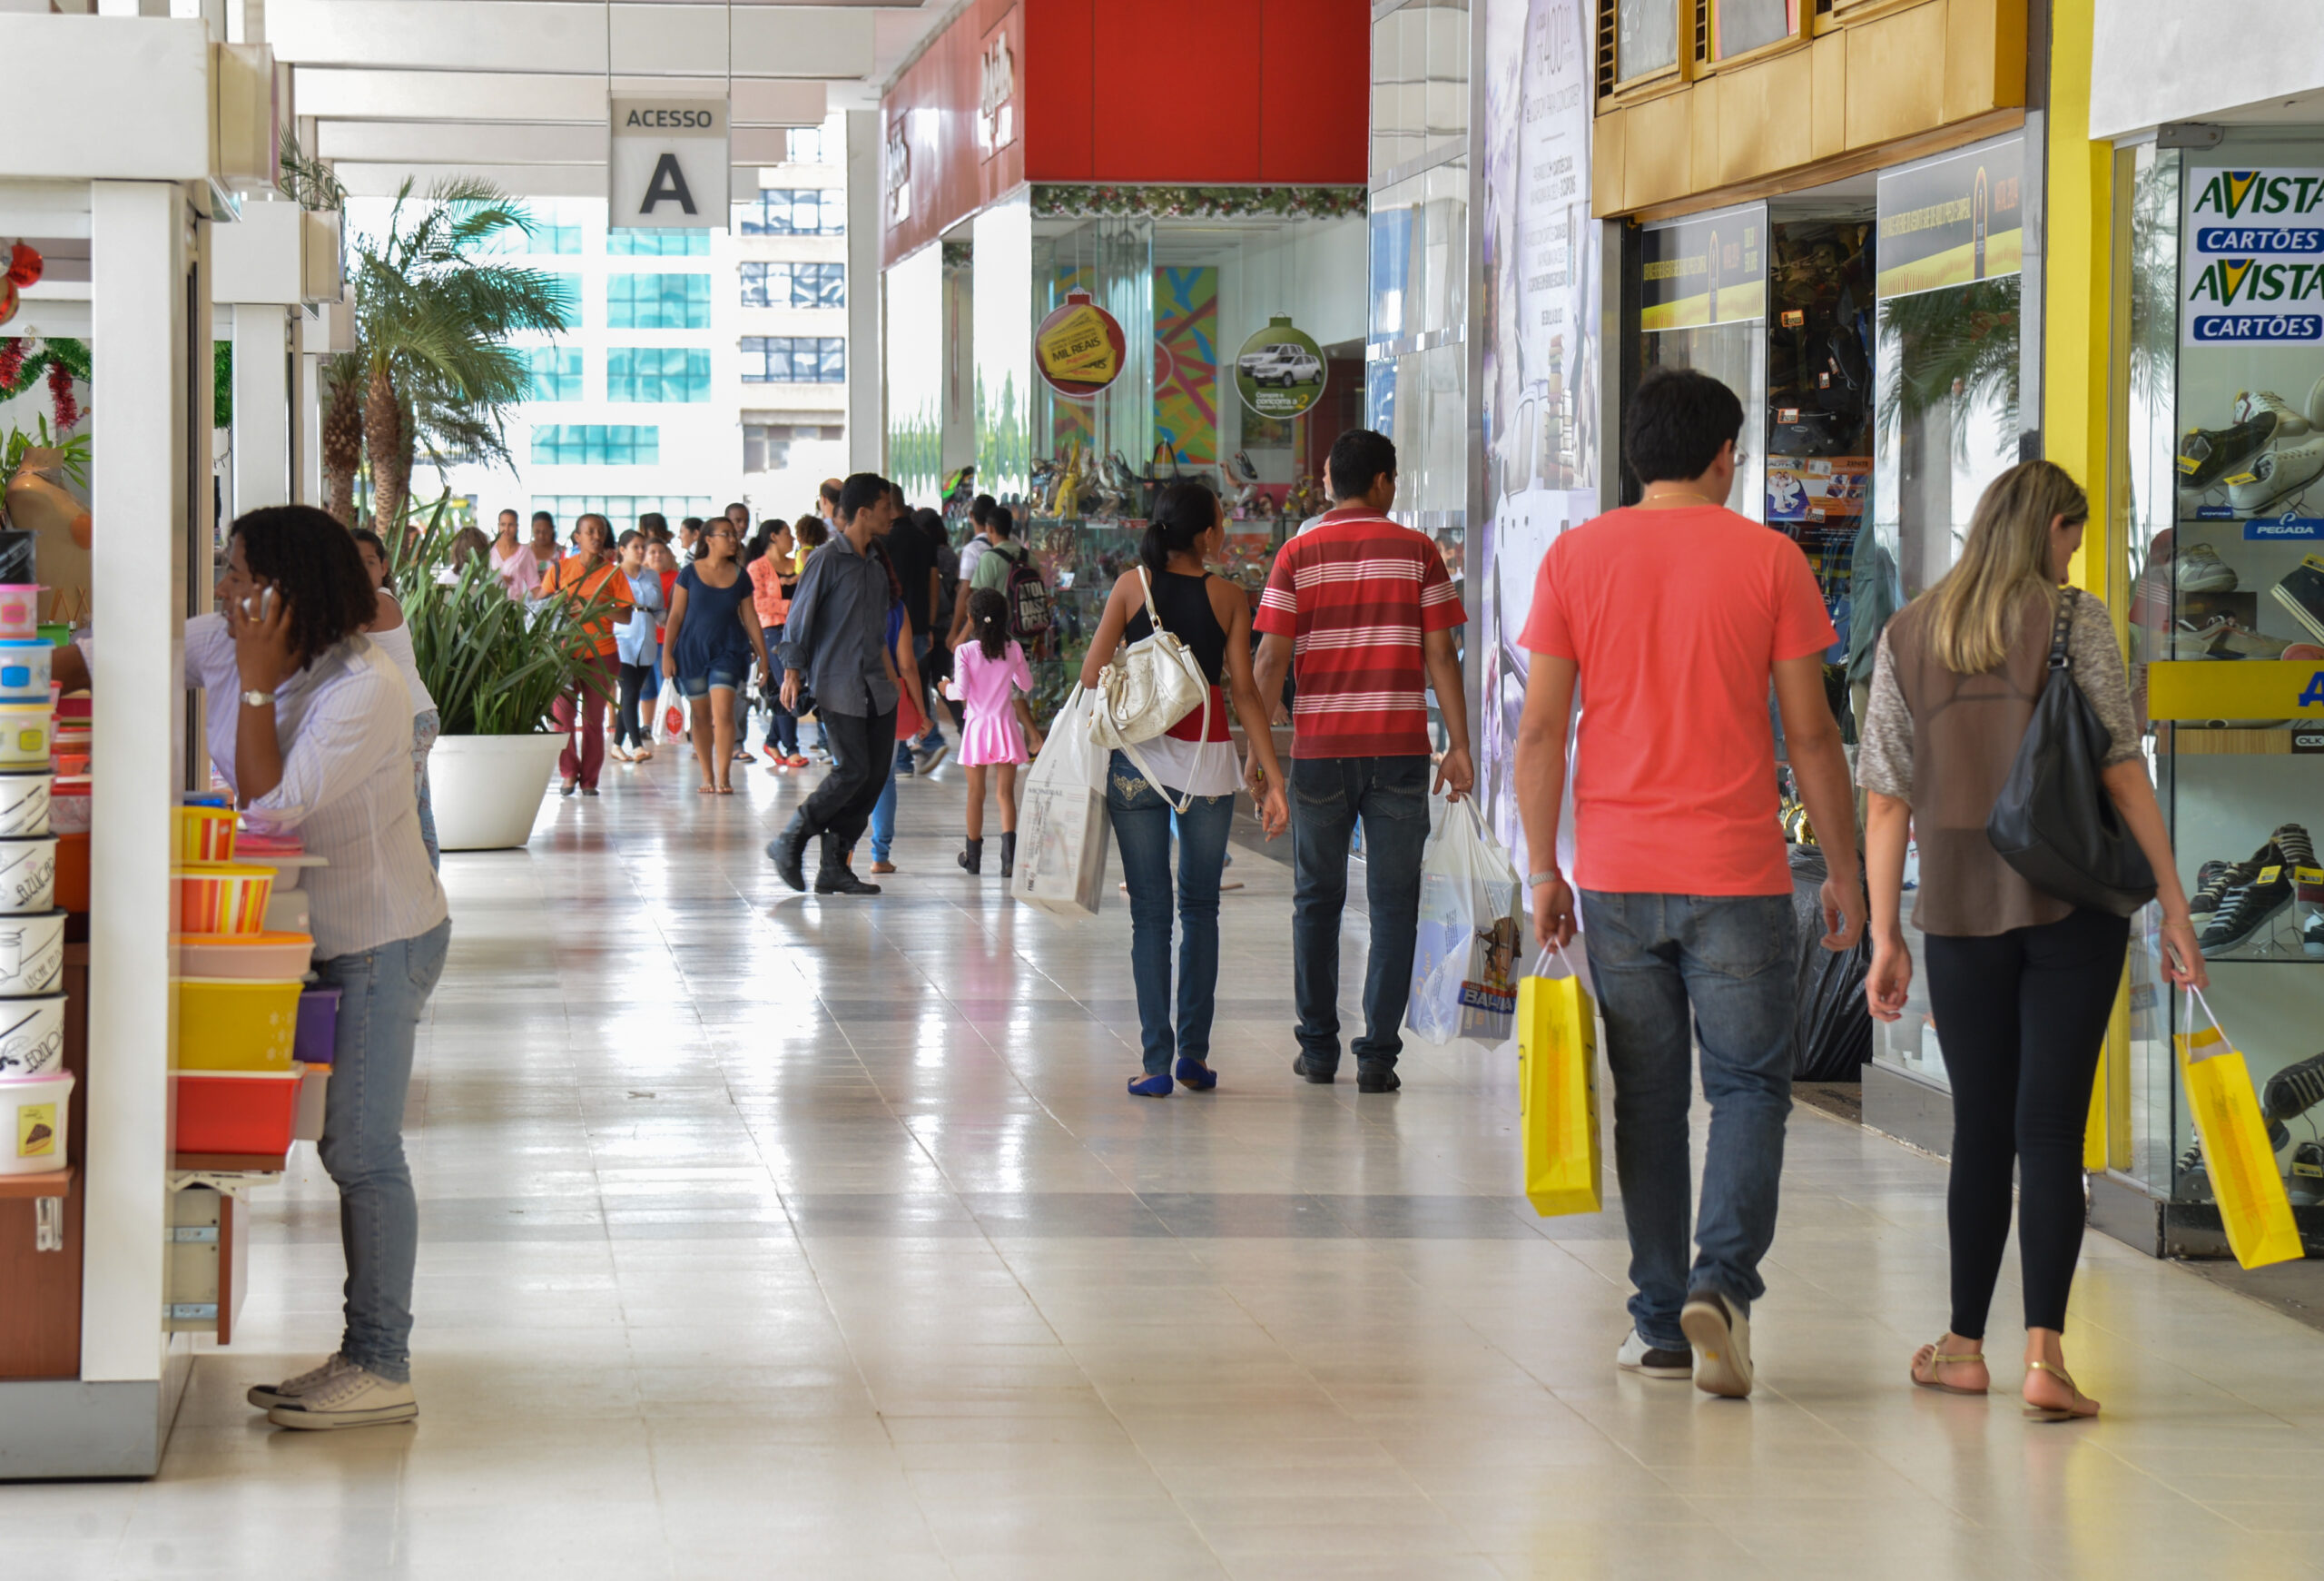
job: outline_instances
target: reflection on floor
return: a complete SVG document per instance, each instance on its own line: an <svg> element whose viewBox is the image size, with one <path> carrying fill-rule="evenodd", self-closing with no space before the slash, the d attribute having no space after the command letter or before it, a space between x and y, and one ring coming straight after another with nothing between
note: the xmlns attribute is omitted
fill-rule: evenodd
<svg viewBox="0 0 2324 1581"><path fill-rule="evenodd" d="M1971 1401L1908 1388L1905 1358L1945 1324L1943 1166L1804 1108L1792 1122L1782 1227L1756 1330L1764 1388L1743 1405L1618 1374L1626 1257L1617 1217L1541 1221L1514 1196L1513 1062L1475 1046L1411 1050L1399 1096L1303 1085L1288 1072L1286 873L1248 859L1229 898L1215 1095L1128 1100L1137 1039L1121 907L1081 927L1041 918L955 869L960 774L903 784L900 873L879 900L823 904L781 890L757 850L803 785L751 769L745 795L702 799L670 757L609 771L601 800L549 801L529 852L448 858L458 933L423 1047L409 1131L423 1201L415 1427L330 1435L276 1434L241 1402L246 1385L303 1368L338 1336L335 1200L315 1167L257 1204L252 1297L237 1344L200 1357L162 1477L150 1484L0 1487L9 1575L29 1577L860 1578L1703 1576L2275 1577L2324 1574L2324 1353L2314 1332L2203 1280L2093 1236L2076 1291L2073 1358L2109 1414L2094 1427L2029 1426L2007 1395ZM1996 1351L2014 1350L2014 1274L1996 1304Z"/></svg>

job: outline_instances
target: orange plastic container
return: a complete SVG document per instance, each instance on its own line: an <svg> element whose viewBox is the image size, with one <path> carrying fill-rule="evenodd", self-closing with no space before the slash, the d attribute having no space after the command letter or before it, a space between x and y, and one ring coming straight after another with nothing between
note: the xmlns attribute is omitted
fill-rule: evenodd
<svg viewBox="0 0 2324 1581"><path fill-rule="evenodd" d="M188 934L253 934L263 931L267 905L272 895L275 874L273 868L233 864L184 864L176 870L180 908L179 931Z"/></svg>
<svg viewBox="0 0 2324 1581"><path fill-rule="evenodd" d="M231 810L190 805L177 809L177 859L182 864L229 864L235 860L236 815Z"/></svg>

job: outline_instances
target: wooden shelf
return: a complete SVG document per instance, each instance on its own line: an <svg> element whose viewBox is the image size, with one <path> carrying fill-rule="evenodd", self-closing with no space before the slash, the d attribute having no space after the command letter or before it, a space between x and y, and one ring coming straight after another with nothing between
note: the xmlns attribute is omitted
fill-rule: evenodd
<svg viewBox="0 0 2324 1581"><path fill-rule="evenodd" d="M69 1193L76 1167L69 1166L63 1170L38 1173L0 1176L0 1200L64 1197Z"/></svg>

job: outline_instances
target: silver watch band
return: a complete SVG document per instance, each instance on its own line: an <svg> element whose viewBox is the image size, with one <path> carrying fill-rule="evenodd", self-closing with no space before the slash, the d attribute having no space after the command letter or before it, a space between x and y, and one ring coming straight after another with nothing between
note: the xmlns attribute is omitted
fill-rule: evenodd
<svg viewBox="0 0 2324 1581"><path fill-rule="evenodd" d="M1535 887L1559 878L1561 875L1555 869L1530 874L1527 880L1527 888Z"/></svg>

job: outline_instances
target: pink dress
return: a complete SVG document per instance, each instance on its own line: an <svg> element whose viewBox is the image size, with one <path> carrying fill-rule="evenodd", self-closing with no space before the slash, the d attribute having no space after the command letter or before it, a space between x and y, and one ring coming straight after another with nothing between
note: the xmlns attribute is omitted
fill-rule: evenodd
<svg viewBox="0 0 2324 1581"><path fill-rule="evenodd" d="M972 640L963 643L955 652L955 681L965 713L959 762L966 766L1007 763L1022 764L1029 760L1021 727L1010 705L1011 688L1032 694L1032 677L1021 647L1012 639L1000 660L987 658L980 645Z"/></svg>

